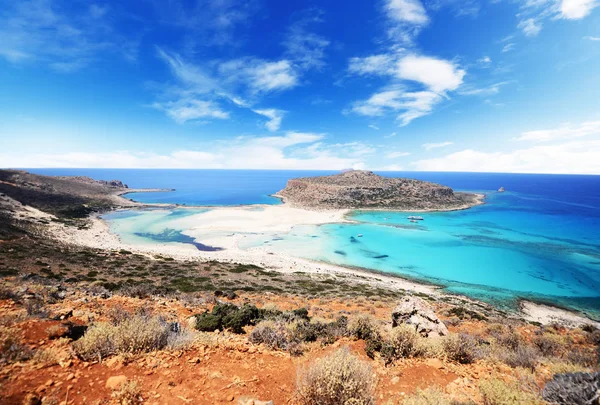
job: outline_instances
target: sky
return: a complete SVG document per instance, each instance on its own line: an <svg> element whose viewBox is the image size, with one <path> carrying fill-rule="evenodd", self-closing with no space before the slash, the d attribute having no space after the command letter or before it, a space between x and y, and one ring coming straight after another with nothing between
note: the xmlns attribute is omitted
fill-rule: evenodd
<svg viewBox="0 0 600 405"><path fill-rule="evenodd" d="M52 0L0 0L0 167L195 168L254 169L343 169L600 174L600 0L382 0L345 2L330 0L150 0L124 1Z"/></svg>

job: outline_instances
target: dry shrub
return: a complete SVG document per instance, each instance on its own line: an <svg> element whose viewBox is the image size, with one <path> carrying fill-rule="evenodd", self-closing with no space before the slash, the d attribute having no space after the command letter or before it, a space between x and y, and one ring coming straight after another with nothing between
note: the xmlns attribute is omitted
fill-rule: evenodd
<svg viewBox="0 0 600 405"><path fill-rule="evenodd" d="M550 333L541 333L543 334L534 337L533 342L534 344L542 355L550 357L559 354L560 350L566 345L565 339L558 335Z"/></svg>
<svg viewBox="0 0 600 405"><path fill-rule="evenodd" d="M59 363L62 351L56 348L50 347L51 348L40 349L36 350L31 360L40 367L49 367L55 365Z"/></svg>
<svg viewBox="0 0 600 405"><path fill-rule="evenodd" d="M455 403L447 397L442 390L438 387L430 387L425 390L418 389L417 392L412 395L406 397L403 402L403 405L450 405Z"/></svg>
<svg viewBox="0 0 600 405"><path fill-rule="evenodd" d="M542 400L537 392L532 391L529 387L525 387L517 382L508 383L498 379L491 379L481 382L479 387L482 397L484 405L504 405L525 404L529 404L533 405L538 404L543 404Z"/></svg>
<svg viewBox="0 0 600 405"><path fill-rule="evenodd" d="M554 375L555 374L561 374L581 372L589 372L592 368L579 364L575 364L570 362L560 361L551 361L548 365L550 373Z"/></svg>
<svg viewBox="0 0 600 405"><path fill-rule="evenodd" d="M509 366L514 368L519 367L529 369L533 371L537 365L539 361L539 354L536 349L530 346L526 345L519 345L516 349L512 350L506 350L500 353L500 360Z"/></svg>
<svg viewBox="0 0 600 405"><path fill-rule="evenodd" d="M7 327L0 326L0 365L7 363L9 363L28 360L32 355L31 350L26 346L20 343L20 339L16 332Z"/></svg>
<svg viewBox="0 0 600 405"><path fill-rule="evenodd" d="M119 386L117 390L113 391L112 396L116 401L122 405L133 405L142 404L143 402L142 392L138 382L134 380L129 380Z"/></svg>
<svg viewBox="0 0 600 405"><path fill-rule="evenodd" d="M105 357L116 354L148 352L165 348L174 337L182 332L171 332L170 325L160 318L155 316L139 315L132 315L115 324L101 323L94 325L87 330L84 336L73 344L73 348L79 357L85 360L91 360Z"/></svg>
<svg viewBox="0 0 600 405"><path fill-rule="evenodd" d="M288 333L284 323L268 320L261 322L254 328L249 337L249 341L256 344L262 343L272 349L286 350L289 343Z"/></svg>
<svg viewBox="0 0 600 405"><path fill-rule="evenodd" d="M308 405L370 405L375 404L375 381L372 369L369 365L350 354L347 348L342 348L315 362L307 368L300 371L298 375L297 388L297 394L301 404Z"/></svg>
<svg viewBox="0 0 600 405"><path fill-rule="evenodd" d="M478 356L478 352L479 346L476 339L472 336L467 334L462 333L455 335L450 335L445 338L443 342L444 350L448 358L461 364L472 364Z"/></svg>
<svg viewBox="0 0 600 405"><path fill-rule="evenodd" d="M357 339L362 340L368 340L380 336L379 328L375 320L371 316L367 315L359 315L358 317L352 318L348 325L348 330L349 334Z"/></svg>
<svg viewBox="0 0 600 405"><path fill-rule="evenodd" d="M424 356L427 352L426 348L423 342L425 339L416 332L415 328L405 324L402 324L392 330L390 338L382 343L381 356L383 359L385 364L388 365L399 359L404 358L419 357Z"/></svg>

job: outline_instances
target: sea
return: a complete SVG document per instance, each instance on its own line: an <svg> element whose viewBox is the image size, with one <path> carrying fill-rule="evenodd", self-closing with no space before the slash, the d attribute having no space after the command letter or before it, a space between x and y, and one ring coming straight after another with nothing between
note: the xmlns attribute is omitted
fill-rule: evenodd
<svg viewBox="0 0 600 405"><path fill-rule="evenodd" d="M515 308L522 299L578 311L593 319L600 319L600 176L572 175L430 172L380 172L382 176L412 178L444 184L458 191L480 192L486 195L486 204L461 211L422 213L423 220L413 223L406 218L414 213L378 211L354 211L349 216L353 223L295 227L291 232L279 235L248 235L242 249L267 244L273 249L317 261L393 274L404 278L440 286L446 291L477 299L505 308ZM282 204L272 194L282 189L290 178L332 174L336 171L318 171L99 169L27 169L32 172L47 175L82 175L105 180L119 179L132 188L155 188L176 189L172 192L134 193L125 196L144 203L165 203L205 207L198 210L208 210L212 207L257 204ZM187 237L184 229L173 229L169 224L195 212L188 209L174 208L169 210L122 212L106 216L113 230L129 241L191 243L202 249L202 241ZM503 186L506 192L497 192Z"/></svg>

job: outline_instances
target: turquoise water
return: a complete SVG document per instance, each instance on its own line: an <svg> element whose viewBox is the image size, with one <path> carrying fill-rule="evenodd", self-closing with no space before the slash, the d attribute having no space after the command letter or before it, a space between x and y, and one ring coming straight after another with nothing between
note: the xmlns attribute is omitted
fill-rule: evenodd
<svg viewBox="0 0 600 405"><path fill-rule="evenodd" d="M354 212L349 217L357 223L295 227L289 234L249 235L244 240L243 249L265 244L275 251L284 251L298 256L346 266L353 266L396 274L400 276L443 286L448 291L463 294L502 306L514 306L519 299L524 298L579 310L600 320L600 176L487 174L479 173L383 173L389 176L404 176L446 184L458 190L479 191L487 195L487 204L467 210L442 213L423 213L424 220L417 223L408 222L408 213L378 212ZM268 195L281 189L289 178L322 174L314 172L281 171L123 170L46 169L37 171L43 174L86 175L99 179L122 179L132 187L179 188L179 192L130 196L143 201L215 205L262 203L277 203ZM193 209L176 209L112 213L107 217L112 230L128 241L136 243L169 243L192 244L202 251L217 247L203 245L201 236L196 241L185 235L187 215L200 212ZM504 186L509 192L496 193L499 186Z"/></svg>

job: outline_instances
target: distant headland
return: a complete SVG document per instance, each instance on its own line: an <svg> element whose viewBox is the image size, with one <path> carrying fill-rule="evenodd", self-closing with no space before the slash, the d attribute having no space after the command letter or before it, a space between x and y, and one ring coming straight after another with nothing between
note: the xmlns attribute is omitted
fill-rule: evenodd
<svg viewBox="0 0 600 405"><path fill-rule="evenodd" d="M274 195L295 207L311 209L376 209L418 211L443 211L465 209L483 203L483 195L479 194L455 192L452 188L435 183L405 178L391 178L378 175L370 171L352 170L333 175L301 178L289 180L286 187Z"/></svg>

